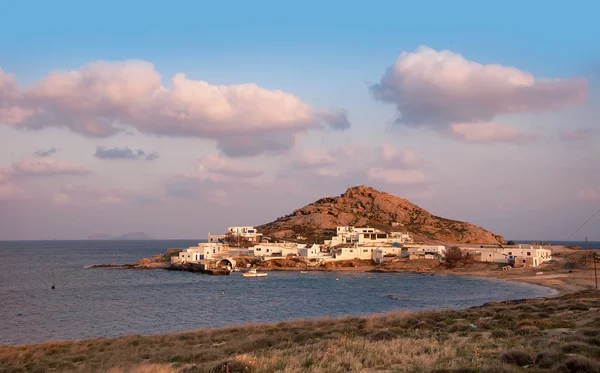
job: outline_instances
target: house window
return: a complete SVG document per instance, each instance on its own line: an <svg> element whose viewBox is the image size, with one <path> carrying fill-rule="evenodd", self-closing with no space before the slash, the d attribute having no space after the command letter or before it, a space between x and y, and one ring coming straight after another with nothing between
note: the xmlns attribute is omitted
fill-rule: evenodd
<svg viewBox="0 0 600 373"><path fill-rule="evenodd" d="M531 256L531 253L529 252L527 252L527 256Z"/></svg>

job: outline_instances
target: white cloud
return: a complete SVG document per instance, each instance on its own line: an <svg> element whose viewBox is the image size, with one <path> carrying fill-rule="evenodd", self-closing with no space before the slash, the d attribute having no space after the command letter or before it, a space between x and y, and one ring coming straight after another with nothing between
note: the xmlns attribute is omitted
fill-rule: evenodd
<svg viewBox="0 0 600 373"><path fill-rule="evenodd" d="M388 184L409 185L416 184L421 184L426 181L425 177L423 173L417 170L390 169L378 168L370 168L367 173L367 177L372 181L380 181L384 182Z"/></svg>
<svg viewBox="0 0 600 373"><path fill-rule="evenodd" d="M432 125L444 127L451 123L490 122L496 115L558 110L570 105L582 103L587 96L587 81L583 79L540 79L527 72L512 67L495 64L485 65L468 60L461 55L447 50L438 51L422 45L413 53L403 52L393 65L389 67L379 83L372 86L371 90L376 99L394 104L400 113L399 121L408 125Z"/></svg>
<svg viewBox="0 0 600 373"><path fill-rule="evenodd" d="M278 90L269 90L252 83L233 85L213 85L204 81L188 79L184 74L175 74L169 87L162 86L160 75L149 62L137 60L115 62L100 61L87 64L75 71L56 71L35 83L31 89L21 92L14 77L0 71L0 122L16 128L38 129L51 126L65 126L75 132L89 136L102 137L113 135L129 125L141 132L170 136L184 136L208 138L216 140L220 149L231 155L254 155L272 150L283 151L293 145L294 134L313 128L320 128L326 125L338 129L344 129L350 126L345 110L338 113L324 111L319 116L312 107L292 94ZM278 137L278 141L270 141L271 135Z"/></svg>
<svg viewBox="0 0 600 373"><path fill-rule="evenodd" d="M487 123L455 123L451 125L451 132L453 136L465 142L472 143L517 142L526 142L535 140L538 135L525 133L510 125L489 122Z"/></svg>

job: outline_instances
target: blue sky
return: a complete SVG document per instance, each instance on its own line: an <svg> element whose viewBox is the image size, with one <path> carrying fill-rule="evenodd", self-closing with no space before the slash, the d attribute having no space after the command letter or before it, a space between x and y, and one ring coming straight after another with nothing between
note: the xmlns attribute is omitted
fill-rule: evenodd
<svg viewBox="0 0 600 373"><path fill-rule="evenodd" d="M18 92L0 103L0 107L36 111L29 121L0 116L0 166L5 176L0 181L0 239L85 238L89 234L143 231L160 238L203 237L207 231L216 232L230 224L261 224L321 197L339 194L354 184L369 184L412 201L438 215L472 222L513 239L564 239L600 205L600 153L597 103L600 65L599 27L595 18L600 6L594 1L556 2L391 2L241 2L124 2L0 2L6 16L0 26L0 68L18 82ZM283 114L279 103L261 117L246 111L223 122L212 117L182 135L173 133L174 124L157 117L160 106L155 102L143 121L128 123L134 113L140 114L139 98L114 107L76 108L55 93L32 90L54 71L78 71L100 60L106 63L89 74L100 82L115 73L114 86L126 79L114 61L143 60L153 65L143 83L160 73L160 90L173 88L172 77L183 72L187 82L200 81L223 86L252 83L275 97L278 90L299 100ZM458 86L430 88L426 80L461 75L469 65L456 66L459 56L472 63L502 65L499 81L490 73ZM502 93L514 73L509 67L539 79L561 79L565 82L535 85L519 99ZM98 147L159 153L156 160L125 158L107 159L93 156ZM93 137L81 122L105 117L106 111L122 131ZM384 83L385 72L404 52L419 63L398 70ZM245 139L274 149L234 155L231 148L249 147ZM594 219L575 238L598 238L600 219ZM455 101L449 90L481 93L472 100ZM59 150L38 165L33 152L54 147ZM394 97L374 97L373 84L397 92ZM351 127L336 131L327 118L347 119ZM80 97L103 101L102 92L92 97L82 82ZM398 116L411 116L422 124L395 123ZM284 131L270 116L289 119ZM394 147L395 155L381 155L385 143ZM59 110L55 117L41 116L40 111ZM443 63L419 69L438 57ZM242 123L245 116L254 115L252 125ZM190 100L201 106L198 90ZM324 129L307 129L317 122ZM440 111L435 120L428 113Z"/></svg>

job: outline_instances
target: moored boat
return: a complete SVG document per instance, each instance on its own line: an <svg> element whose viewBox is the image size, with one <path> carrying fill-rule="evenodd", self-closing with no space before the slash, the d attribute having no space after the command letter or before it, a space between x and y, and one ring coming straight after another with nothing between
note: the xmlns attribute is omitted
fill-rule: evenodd
<svg viewBox="0 0 600 373"><path fill-rule="evenodd" d="M265 272L257 272L255 268L251 268L246 272L242 273L243 277L262 277L267 276L267 273Z"/></svg>

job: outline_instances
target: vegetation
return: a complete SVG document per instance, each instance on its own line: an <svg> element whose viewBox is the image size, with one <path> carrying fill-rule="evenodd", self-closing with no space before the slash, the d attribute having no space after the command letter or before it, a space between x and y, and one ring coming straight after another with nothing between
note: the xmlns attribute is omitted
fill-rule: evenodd
<svg viewBox="0 0 600 373"><path fill-rule="evenodd" d="M465 260L465 256L462 250L457 246L451 246L446 252L446 263L447 263L451 266L455 265Z"/></svg>
<svg viewBox="0 0 600 373"><path fill-rule="evenodd" d="M433 311L414 313L402 312L364 317L354 317L250 325L155 336L135 336L17 346L0 346L0 372L109 372L113 373L222 372L342 372L350 371L385 372L600 372L600 292L590 290L560 297L491 303L462 311Z"/></svg>

